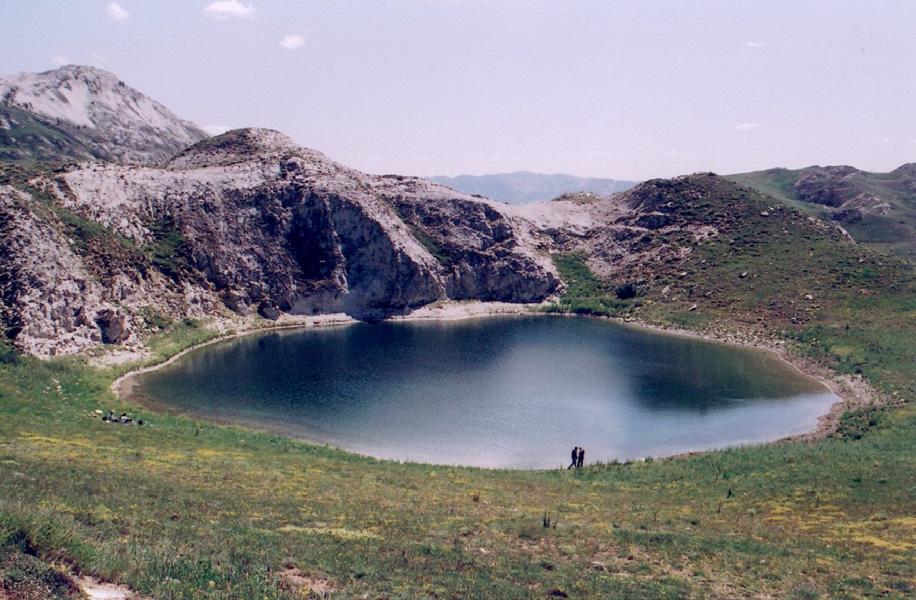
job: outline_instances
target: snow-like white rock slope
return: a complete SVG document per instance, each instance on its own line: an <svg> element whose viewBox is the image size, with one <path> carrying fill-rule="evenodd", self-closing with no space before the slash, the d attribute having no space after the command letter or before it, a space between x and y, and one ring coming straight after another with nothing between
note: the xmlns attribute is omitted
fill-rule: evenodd
<svg viewBox="0 0 916 600"><path fill-rule="evenodd" d="M129 86L108 71L86 66L70 65L40 73L21 73L0 78L0 102L23 109L53 122L71 126L99 147L100 153L110 153L112 158L129 162L152 162L164 160L179 150L207 137L206 133L195 125L174 115L166 107Z"/></svg>

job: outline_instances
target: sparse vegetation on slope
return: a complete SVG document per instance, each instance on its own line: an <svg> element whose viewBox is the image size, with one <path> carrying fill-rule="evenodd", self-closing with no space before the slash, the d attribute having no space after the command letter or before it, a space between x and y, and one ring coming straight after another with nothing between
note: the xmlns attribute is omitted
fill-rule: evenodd
<svg viewBox="0 0 916 600"><path fill-rule="evenodd" d="M719 234L701 239L688 238L676 230L662 236L681 239L677 242L691 249L686 260L657 270L643 302L642 317L651 321L684 320L697 326L744 331L747 335L799 341L798 350L823 360L842 371L863 374L874 384L912 397L916 391L907 365L916 364L916 345L912 341L916 320L916 281L912 264L849 242L836 227L774 203L771 199L714 177L696 177L681 182L669 191L673 209L682 219L686 213L716 227ZM686 191L693 195L689 214L681 210L678 201Z"/></svg>
<svg viewBox="0 0 916 600"><path fill-rule="evenodd" d="M187 242L172 218L166 217L151 224L149 228L155 241L144 249L152 264L163 273L174 279L191 270L188 260Z"/></svg>
<svg viewBox="0 0 916 600"><path fill-rule="evenodd" d="M733 181L753 188L780 200L791 206L822 218L840 223L856 240L879 250L905 257L911 260L916 259L916 164L911 163L887 173L874 173L862 171L847 166L811 167L795 170L779 168L727 176Z"/></svg>
<svg viewBox="0 0 916 600"><path fill-rule="evenodd" d="M10 161L57 160L67 159L84 160L95 158L92 149L83 142L60 127L24 110L0 103L0 126L0 138L0 160Z"/></svg>
<svg viewBox="0 0 916 600"><path fill-rule="evenodd" d="M559 301L547 308L547 312L569 312L582 315L603 316L621 316L639 305L635 301L636 287L630 283L615 285L611 282L603 281L594 275L588 266L585 255L579 252L555 255L554 262L567 286L567 292Z"/></svg>

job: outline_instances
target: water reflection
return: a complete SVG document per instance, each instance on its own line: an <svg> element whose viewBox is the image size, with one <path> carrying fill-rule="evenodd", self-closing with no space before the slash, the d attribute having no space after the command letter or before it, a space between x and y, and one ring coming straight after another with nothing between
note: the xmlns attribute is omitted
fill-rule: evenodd
<svg viewBox="0 0 916 600"><path fill-rule="evenodd" d="M287 433L382 457L480 466L557 467L575 443L589 448L589 460L624 459L768 440L811 428L835 397L769 354L634 329L596 320L540 317L509 317L455 322L359 324L335 329L273 333L243 338L202 349L141 380L142 392L169 405L201 414L267 426Z"/></svg>

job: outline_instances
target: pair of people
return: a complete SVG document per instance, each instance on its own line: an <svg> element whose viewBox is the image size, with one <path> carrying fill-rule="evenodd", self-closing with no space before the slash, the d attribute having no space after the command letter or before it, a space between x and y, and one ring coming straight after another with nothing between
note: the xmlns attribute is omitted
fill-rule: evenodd
<svg viewBox="0 0 916 600"><path fill-rule="evenodd" d="M580 468L584 465L585 453L585 449L581 447L577 446L572 449L571 454L571 462L567 469L576 468Z"/></svg>
<svg viewBox="0 0 916 600"><path fill-rule="evenodd" d="M126 413L122 412L120 416L116 416L112 410L109 410L107 414L101 418L106 422L121 423L125 423L130 422L130 420Z"/></svg>
<svg viewBox="0 0 916 600"><path fill-rule="evenodd" d="M116 416L113 411L109 410L107 414L101 418L106 422L128 424L132 423L133 419L126 414L128 413L122 412L120 416ZM138 425L143 425L143 420L138 421Z"/></svg>

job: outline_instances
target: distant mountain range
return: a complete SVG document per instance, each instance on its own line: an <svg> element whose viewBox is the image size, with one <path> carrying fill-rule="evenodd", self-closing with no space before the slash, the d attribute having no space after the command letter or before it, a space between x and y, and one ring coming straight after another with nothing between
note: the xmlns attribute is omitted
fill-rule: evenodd
<svg viewBox="0 0 916 600"><path fill-rule="evenodd" d="M778 168L726 176L730 180L757 190L816 216L837 222L857 241L885 251L916 259L916 163L909 163L887 173L878 173L862 171L850 166L813 166L795 170Z"/></svg>
<svg viewBox="0 0 916 600"><path fill-rule="evenodd" d="M524 171L481 175L433 176L429 180L469 194L481 195L495 200L512 204L524 204L550 200L564 194L579 192L589 192L602 196L606 196L632 188L638 182L601 178L590 178L564 174L547 174Z"/></svg>

